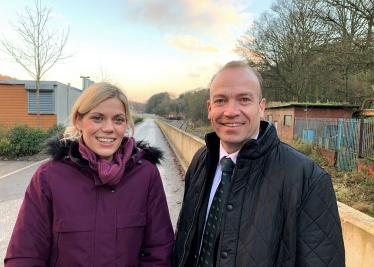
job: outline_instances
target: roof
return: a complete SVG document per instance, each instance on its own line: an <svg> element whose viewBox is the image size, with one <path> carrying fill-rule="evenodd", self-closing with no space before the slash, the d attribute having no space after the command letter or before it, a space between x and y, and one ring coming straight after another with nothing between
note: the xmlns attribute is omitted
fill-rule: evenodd
<svg viewBox="0 0 374 267"><path fill-rule="evenodd" d="M36 90L36 84L35 80L0 80L0 84L15 85L25 85L25 89L28 90ZM65 87L69 85L65 84L64 84L57 81L40 81L40 90L49 90L53 89L53 86L63 86ZM70 88L76 91L81 91L83 90L70 86Z"/></svg>
<svg viewBox="0 0 374 267"><path fill-rule="evenodd" d="M337 104L319 103L284 103L286 104L281 104L272 106L268 106L264 109L277 109L291 107L299 107L306 108L304 107L312 108L310 107L319 108L341 108L356 109L360 107L361 105L341 104Z"/></svg>

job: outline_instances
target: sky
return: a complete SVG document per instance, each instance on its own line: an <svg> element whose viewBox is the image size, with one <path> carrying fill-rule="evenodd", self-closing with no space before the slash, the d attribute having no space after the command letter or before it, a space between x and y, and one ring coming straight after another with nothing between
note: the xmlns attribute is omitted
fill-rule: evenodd
<svg viewBox="0 0 374 267"><path fill-rule="evenodd" d="M215 72L228 61L242 59L234 51L236 42L250 26L253 20L262 13L269 10L273 0L74 0L42 0L42 5L52 9L51 17L47 26L50 31L58 29L60 34L70 28L68 43L64 49L65 54L76 53L64 63L55 64L41 80L56 81L82 89L82 76L89 76L92 81L100 81L103 72L111 82L123 88L130 99L137 102L146 102L152 95L163 92L168 92L174 97L178 97L181 93L200 88L206 88ZM26 15L25 6L34 7L34 0L0 0L0 37L18 43L18 37L9 22L17 24L18 19L17 14ZM19 65L8 61L6 55L0 51L0 74L10 76L22 80L32 80L31 76Z"/></svg>

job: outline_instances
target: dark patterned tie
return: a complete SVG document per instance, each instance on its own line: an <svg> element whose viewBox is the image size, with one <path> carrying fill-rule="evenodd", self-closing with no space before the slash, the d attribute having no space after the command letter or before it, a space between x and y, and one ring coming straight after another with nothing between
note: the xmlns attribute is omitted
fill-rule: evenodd
<svg viewBox="0 0 374 267"><path fill-rule="evenodd" d="M213 198L206 224L203 236L203 241L201 247L199 262L199 267L213 266L214 258L214 248L217 236L218 236L222 214L232 173L233 173L234 165L233 161L229 158L223 157L220 162L222 167L222 173L221 182L218 187Z"/></svg>

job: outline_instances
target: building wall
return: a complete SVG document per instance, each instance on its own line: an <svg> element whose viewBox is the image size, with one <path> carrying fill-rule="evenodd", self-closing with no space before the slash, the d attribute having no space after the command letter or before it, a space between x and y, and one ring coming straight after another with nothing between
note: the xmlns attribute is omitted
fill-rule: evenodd
<svg viewBox="0 0 374 267"><path fill-rule="evenodd" d="M272 115L273 118L271 122L277 126L278 136L282 139L293 139L294 127L294 121L296 117L321 118L352 118L353 110L351 109L347 109L331 107L298 107L291 106L287 107L284 107L268 109L265 110L265 120L268 120L268 115ZM285 125L285 115L291 115L291 125L289 126Z"/></svg>
<svg viewBox="0 0 374 267"><path fill-rule="evenodd" d="M353 111L352 109L332 108L325 108L315 107L309 108L295 107L295 117L307 117L305 116L312 118L344 118L348 119L352 118Z"/></svg>
<svg viewBox="0 0 374 267"><path fill-rule="evenodd" d="M265 120L268 120L268 115L272 115L272 120L271 122L276 125L278 136L282 139L293 139L294 125L294 107L284 107L286 108L272 109L266 109L265 112ZM291 125L289 126L285 125L284 116L286 115L291 115Z"/></svg>
<svg viewBox="0 0 374 267"><path fill-rule="evenodd" d="M17 124L27 124L34 127L37 127L37 114L28 114L27 96L27 92L24 85L14 85L0 84L0 125L3 125L7 127L11 127ZM53 126L56 122L56 115L52 114L45 115L41 114L40 117L40 125L42 129L47 129Z"/></svg>
<svg viewBox="0 0 374 267"><path fill-rule="evenodd" d="M70 86L62 83L56 82L55 93L55 111L57 115L57 124L62 124L69 125L70 121L69 117L71 112L71 109L75 102L82 93L82 90Z"/></svg>

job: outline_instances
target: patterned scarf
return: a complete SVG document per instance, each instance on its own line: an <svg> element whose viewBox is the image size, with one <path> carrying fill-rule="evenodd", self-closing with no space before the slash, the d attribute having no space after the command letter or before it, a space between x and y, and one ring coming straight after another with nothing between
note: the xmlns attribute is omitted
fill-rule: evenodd
<svg viewBox="0 0 374 267"><path fill-rule="evenodd" d="M97 172L103 184L114 186L118 184L121 180L123 176L125 169L126 162L130 159L134 143L134 138L124 137L122 143L114 154L112 161L108 161L99 157L90 149L86 146L82 136L79 140L79 151L84 159L88 160L90 167Z"/></svg>

